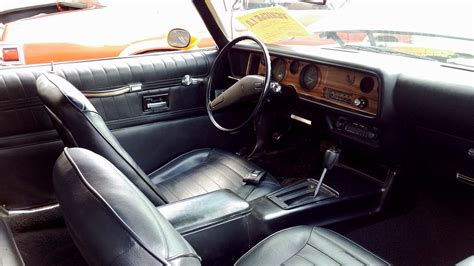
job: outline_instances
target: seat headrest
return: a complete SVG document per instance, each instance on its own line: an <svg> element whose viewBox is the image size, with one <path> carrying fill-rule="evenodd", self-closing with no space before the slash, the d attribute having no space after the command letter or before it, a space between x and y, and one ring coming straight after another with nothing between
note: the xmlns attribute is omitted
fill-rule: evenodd
<svg viewBox="0 0 474 266"><path fill-rule="evenodd" d="M47 106L47 107L51 109L51 104L60 104L60 96L66 98L68 102L80 111L84 112L88 111L97 112L95 108L92 104L75 86L65 79L55 74L48 73L44 73L37 79L36 84L39 96L40 96Z"/></svg>

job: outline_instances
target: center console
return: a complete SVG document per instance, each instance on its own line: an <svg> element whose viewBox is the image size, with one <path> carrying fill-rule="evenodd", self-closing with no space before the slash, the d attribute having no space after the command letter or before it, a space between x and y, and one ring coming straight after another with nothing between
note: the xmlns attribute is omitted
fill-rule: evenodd
<svg viewBox="0 0 474 266"><path fill-rule="evenodd" d="M375 213L380 209L392 178L395 173L390 171L387 172L387 176L385 181L379 181L370 176L341 164L335 166L333 170L329 171L320 192L317 197L313 197L314 190L306 179L297 183L281 189L266 196L255 200L251 202L252 208L252 216L260 228L265 228L264 231L273 232L288 227L303 224L315 224L321 226L370 214ZM299 200L298 193L301 193L303 200Z"/></svg>
<svg viewBox="0 0 474 266"><path fill-rule="evenodd" d="M272 233L282 229L301 224L324 225L377 212L380 208L384 198L395 172L388 170L384 178L379 179L349 167L338 162L339 150L328 150L325 154L323 165L324 169L321 176L317 177L304 179L284 187L265 196L249 202L245 201L229 190L220 190L158 207L158 209L164 216L185 238L202 257L204 263L228 264L240 256L252 246Z"/></svg>
<svg viewBox="0 0 474 266"><path fill-rule="evenodd" d="M244 251L248 250L251 241L249 231L249 221L252 208L250 204L229 190L220 190L157 207L160 212L173 226L191 245L196 251L200 255L207 260L220 261L223 254L239 257Z"/></svg>

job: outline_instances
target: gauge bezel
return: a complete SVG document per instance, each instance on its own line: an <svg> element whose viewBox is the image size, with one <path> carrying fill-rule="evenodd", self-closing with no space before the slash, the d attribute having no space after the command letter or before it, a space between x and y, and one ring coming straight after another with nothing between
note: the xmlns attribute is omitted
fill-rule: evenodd
<svg viewBox="0 0 474 266"><path fill-rule="evenodd" d="M310 91L314 89L319 82L320 76L320 72L318 67L314 64L306 64L302 69L300 73L299 79L300 87L306 91ZM312 84L308 86L305 82L305 77L307 74L307 72L312 68L314 68L316 71L317 75L315 79L314 80L313 84Z"/></svg>
<svg viewBox="0 0 474 266"><path fill-rule="evenodd" d="M285 79L286 75L287 69L286 61L282 58L275 58L271 63L272 75L272 79L276 81L276 82L280 82ZM277 79L274 71L279 70L277 69L279 68L275 67L277 63L281 63L283 64L283 68L282 75L281 79ZM276 74L280 74L279 72Z"/></svg>
<svg viewBox="0 0 474 266"><path fill-rule="evenodd" d="M295 74L297 74L300 69L301 65L301 63L297 60L293 60L290 65L290 73Z"/></svg>

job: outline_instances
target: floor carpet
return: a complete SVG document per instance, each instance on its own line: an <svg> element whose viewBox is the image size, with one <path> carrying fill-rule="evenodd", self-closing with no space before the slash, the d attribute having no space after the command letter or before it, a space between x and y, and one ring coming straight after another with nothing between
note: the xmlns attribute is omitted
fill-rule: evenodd
<svg viewBox="0 0 474 266"><path fill-rule="evenodd" d="M333 225L332 228L380 256L397 265L452 265L474 254L474 216L473 212L474 200L474 188L455 182L445 181L428 181L417 184L416 195L413 199L413 205L405 211L393 213L389 209L373 217L361 219L342 224ZM399 191L399 200L403 193Z"/></svg>

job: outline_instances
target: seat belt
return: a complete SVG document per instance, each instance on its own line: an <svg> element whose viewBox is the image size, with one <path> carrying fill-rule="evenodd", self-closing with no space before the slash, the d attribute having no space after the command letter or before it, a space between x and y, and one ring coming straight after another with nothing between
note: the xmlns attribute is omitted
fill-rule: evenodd
<svg viewBox="0 0 474 266"><path fill-rule="evenodd" d="M266 174L266 172L262 170L256 169L250 172L243 178L243 182L247 184L254 185L258 185L262 179Z"/></svg>

